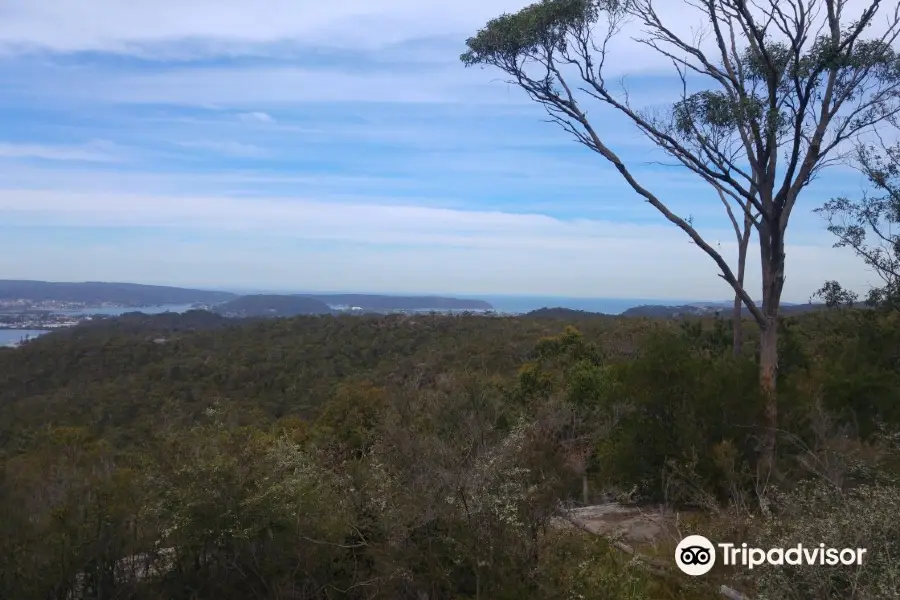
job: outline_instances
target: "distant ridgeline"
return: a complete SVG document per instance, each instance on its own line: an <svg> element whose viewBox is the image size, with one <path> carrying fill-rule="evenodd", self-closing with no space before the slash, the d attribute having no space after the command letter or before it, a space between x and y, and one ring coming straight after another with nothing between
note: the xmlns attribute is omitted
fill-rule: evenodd
<svg viewBox="0 0 900 600"><path fill-rule="evenodd" d="M400 297L358 294L334 294L332 295L250 295L237 298L215 306L213 310L219 314L236 317L286 317L302 315L317 315L338 314L349 311L358 312L376 312L400 310L491 310L492 306L485 301L437 297Z"/></svg>
<svg viewBox="0 0 900 600"><path fill-rule="evenodd" d="M571 320L588 319L600 317L610 317L615 316L602 313L592 312L580 310L557 307L551 308L545 307L527 313L523 316L528 317L547 319L566 319Z"/></svg>
<svg viewBox="0 0 900 600"><path fill-rule="evenodd" d="M621 313L622 317L638 318L643 317L651 318L674 319L688 317L710 317L718 314L725 319L732 315L732 303L709 303L686 305L641 305L630 308ZM524 316L538 318L576 320L615 316L602 313L591 312L558 307L549 309L545 307L528 313ZM781 306L780 312L784 315L797 314L826 308L825 304L789 304ZM743 316L750 317L749 311L743 306Z"/></svg>
<svg viewBox="0 0 900 600"><path fill-rule="evenodd" d="M235 294L225 292L123 283L89 282L68 283L18 280L0 280L0 300L10 301L24 299L34 302L56 302L79 303L90 305L114 304L122 306L146 306L170 304L217 303L236 298Z"/></svg>
<svg viewBox="0 0 900 600"><path fill-rule="evenodd" d="M287 295L249 295L239 297L213 307L213 311L221 315L232 317L283 317L307 315L332 314L332 309L325 303L320 300L310 297Z"/></svg>
<svg viewBox="0 0 900 600"><path fill-rule="evenodd" d="M284 317L312 315L383 313L397 311L462 311L485 312L495 310L491 303L481 300L435 296L399 296L368 294L272 294L242 295L229 292L125 283L101 282L54 282L19 280L0 280L0 304L6 303L6 311L47 303L73 303L89 307L112 306L139 308L164 305L195 305L221 316L234 317ZM700 302L686 305L640 305L629 308L620 314L625 317L676 318L720 315L728 319L732 311L732 302ZM526 316L549 319L583 319L597 317L603 314L559 307L530 311ZM824 304L783 304L780 311L783 316L826 308ZM744 317L749 316L749 310L743 308Z"/></svg>
<svg viewBox="0 0 900 600"><path fill-rule="evenodd" d="M712 316L718 313L721 317L730 317L732 313L732 305L727 303L712 303L708 304L702 304L671 306L661 305L642 305L631 308L623 312L621 316L630 317L677 318L695 316ZM826 308L825 304L783 304L780 308L781 315L798 314ZM749 317L751 312L744 306L742 310L743 317Z"/></svg>
<svg viewBox="0 0 900 600"><path fill-rule="evenodd" d="M226 292L124 283L90 282L74 282L68 283L18 280L0 280L0 301L14 302L22 299L33 304L49 302L76 303L91 306L113 305L128 307L142 307L164 305L184 305L191 304L211 306L213 311L222 315L250 317L312 315L317 314L333 314L351 309L357 312L380 312L400 310L428 311L459 310L485 311L492 310L492 305L484 301L432 296L399 296L360 294L276 294L242 295Z"/></svg>

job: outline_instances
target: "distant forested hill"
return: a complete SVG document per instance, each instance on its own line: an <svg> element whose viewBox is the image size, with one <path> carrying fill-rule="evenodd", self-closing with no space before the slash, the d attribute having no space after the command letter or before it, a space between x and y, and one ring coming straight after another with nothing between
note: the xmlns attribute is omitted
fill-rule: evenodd
<svg viewBox="0 0 900 600"><path fill-rule="evenodd" d="M288 317L304 315L323 315L332 314L332 309L324 302L313 297L296 295L249 295L237 298L216 306L213 310L222 315L240 317Z"/></svg>
<svg viewBox="0 0 900 600"><path fill-rule="evenodd" d="M361 294L293 295L283 295L265 294L243 296L229 301L214 308L216 312L223 315L239 317L287 317L305 315L334 314L333 306L352 307L361 309L366 312L401 310L492 310L491 304L483 301L430 296L413 296L409 297Z"/></svg>
<svg viewBox="0 0 900 600"><path fill-rule="evenodd" d="M225 292L124 283L90 282L53 282L22 280L0 280L0 300L26 299L37 302L46 301L75 302L90 304L113 303L128 306L142 306L166 304L215 303L235 298L234 294Z"/></svg>
<svg viewBox="0 0 900 600"><path fill-rule="evenodd" d="M699 305L681 305L677 306L665 305L641 305L627 309L621 315L625 317L642 317L665 318L674 318L688 316L700 316L713 315L717 312L721 314L730 313L730 309L723 306Z"/></svg>
<svg viewBox="0 0 900 600"><path fill-rule="evenodd" d="M732 310L731 305L727 303L710 303L703 304L671 306L667 305L642 305L631 308L623 312L621 316L630 317L676 318L690 316L711 316L717 313L724 317L730 317ZM827 307L823 304L786 304L781 306L780 311L782 315L793 315L822 310ZM750 313L744 306L743 311L743 317L750 317Z"/></svg>
<svg viewBox="0 0 900 600"><path fill-rule="evenodd" d="M400 296L361 294L272 294L242 296L228 292L126 283L94 282L53 282L22 280L0 280L0 300L16 300L74 302L97 305L107 303L136 307L165 304L189 304L193 303L216 304L232 301L236 302L218 312L228 312L246 316L289 316L311 314L331 314L330 306L358 307L366 311L407 310L492 310L492 305L486 301L433 296Z"/></svg>
<svg viewBox="0 0 900 600"><path fill-rule="evenodd" d="M586 311L557 307L551 308L545 307L524 314L526 317L556 319L565 319L570 320L591 319L601 317L613 317L610 315L606 315L602 313L597 313Z"/></svg>
<svg viewBox="0 0 900 600"><path fill-rule="evenodd" d="M85 342L95 342L116 336L141 334L150 339L177 334L218 330L245 324L249 320L235 320L210 311L197 309L187 311L183 313L169 312L151 315L139 312L133 312L114 317L96 318L73 327L61 328L52 332L52 336L57 339L63 338Z"/></svg>

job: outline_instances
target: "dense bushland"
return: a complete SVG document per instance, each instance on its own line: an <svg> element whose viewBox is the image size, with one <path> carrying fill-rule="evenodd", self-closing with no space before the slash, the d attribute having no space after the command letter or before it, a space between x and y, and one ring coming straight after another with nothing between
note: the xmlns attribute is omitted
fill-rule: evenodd
<svg viewBox="0 0 900 600"><path fill-rule="evenodd" d="M739 585L767 598L885 598L900 593L896 578L897 534L886 526L900 496L895 432L900 424L899 315L876 311L837 310L789 318L782 323L780 401L782 410L778 468L770 480L756 475L763 406L752 342L741 357L731 356L729 324L716 320L688 322L579 318L576 330L560 319L455 316L313 317L253 322L199 323L196 315L111 323L45 336L17 350L0 350L0 598L378 598L445 599L592 598L627 599L716 597L712 585L650 574L602 539L552 525L561 504L616 495L639 503L660 502L702 517L684 526L717 539L866 545L872 558L862 571L763 571Z"/></svg>

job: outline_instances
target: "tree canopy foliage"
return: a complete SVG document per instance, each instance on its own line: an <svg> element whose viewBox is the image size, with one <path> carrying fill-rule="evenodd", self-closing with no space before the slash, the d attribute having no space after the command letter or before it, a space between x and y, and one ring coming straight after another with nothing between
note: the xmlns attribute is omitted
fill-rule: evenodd
<svg viewBox="0 0 900 600"><path fill-rule="evenodd" d="M461 316L312 317L221 323L190 314L119 318L45 336L0 354L0 597L17 599L182 598L356 599L571 598L573 593L596 599L717 598L715 585L647 573L603 539L559 526L560 505L618 494L637 502L663 502L690 511L726 511L728 527L743 521L731 511L756 497L755 463L763 404L754 382L755 357L730 353L727 324L712 319L682 321L580 316L553 316L512 318ZM898 357L900 326L895 315L877 310L804 314L783 322L781 388L790 397L778 461L788 495L796 482L827 482L829 494L786 497L778 507L812 501L845 532L854 530L838 499L846 487L884 499L871 485L890 486L891 455L883 432L900 426ZM750 536L809 534L799 517L779 528L756 511ZM865 574L872 590L893 590L887 563ZM751 582L774 597L787 597L784 577ZM893 539L860 525L878 544ZM849 569L833 577L861 578ZM806 576L803 586L825 585Z"/></svg>
<svg viewBox="0 0 900 600"><path fill-rule="evenodd" d="M852 249L876 275L882 281L882 285L872 287L865 303L872 307L883 306L900 312L900 233L897 228L900 223L900 143L888 146L882 143L880 147L876 145L862 145L857 148L856 164L870 184L872 191L857 199L842 197L832 199L817 211L827 218L828 230L839 239L834 247ZM831 304L852 304L856 299L855 295L842 288L837 281L829 281L818 293Z"/></svg>

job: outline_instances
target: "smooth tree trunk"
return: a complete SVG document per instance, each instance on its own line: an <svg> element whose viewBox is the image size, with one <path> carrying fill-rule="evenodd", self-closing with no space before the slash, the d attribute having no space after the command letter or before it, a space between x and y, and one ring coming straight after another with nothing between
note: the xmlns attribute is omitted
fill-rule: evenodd
<svg viewBox="0 0 900 600"><path fill-rule="evenodd" d="M774 470L778 417L777 380L778 364L778 316L784 281L784 249L782 233L778 227L771 227L763 222L760 227L760 240L763 292L762 311L764 319L760 324L759 380L764 399L764 432L762 442L761 462L762 472L767 476Z"/></svg>
<svg viewBox="0 0 900 600"><path fill-rule="evenodd" d="M762 441L761 462L762 471L767 474L773 470L775 462L778 410L777 395L777 365L778 361L777 348L778 335L777 322L777 316L761 330L760 349L760 387L764 397L764 420L765 428Z"/></svg>
<svg viewBox="0 0 900 600"><path fill-rule="evenodd" d="M746 262L753 223L749 214L745 214L744 225L742 234L738 238L738 261L736 278L739 286L743 289L746 269ZM736 359L742 355L744 334L743 329L743 302L739 294L735 293L732 318L733 340L733 355Z"/></svg>
<svg viewBox="0 0 900 600"><path fill-rule="evenodd" d="M743 321L742 317L743 303L739 295L735 294L732 318L733 340L732 352L735 358L739 357L742 353L743 335Z"/></svg>

